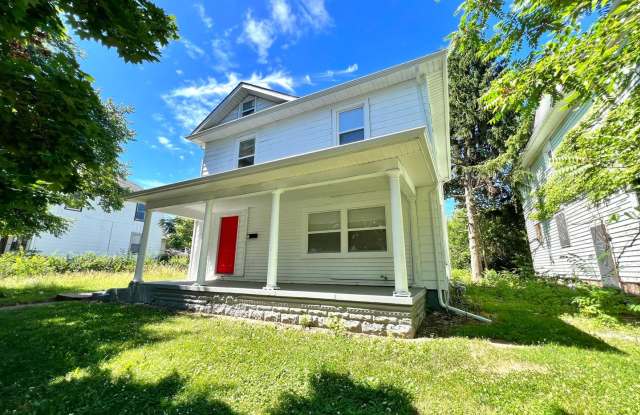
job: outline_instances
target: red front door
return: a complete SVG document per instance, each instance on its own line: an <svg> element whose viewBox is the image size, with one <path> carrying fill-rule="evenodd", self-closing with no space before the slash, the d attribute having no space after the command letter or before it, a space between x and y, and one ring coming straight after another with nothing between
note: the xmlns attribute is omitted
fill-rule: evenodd
<svg viewBox="0 0 640 415"><path fill-rule="evenodd" d="M239 218L238 216L221 217L216 269L216 273L221 274L233 274L234 270L236 249L238 222Z"/></svg>

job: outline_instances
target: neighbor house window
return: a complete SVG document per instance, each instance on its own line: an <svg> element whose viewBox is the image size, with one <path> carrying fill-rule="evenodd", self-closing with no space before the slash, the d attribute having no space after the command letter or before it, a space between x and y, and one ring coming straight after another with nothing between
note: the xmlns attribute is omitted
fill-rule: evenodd
<svg viewBox="0 0 640 415"><path fill-rule="evenodd" d="M65 210L75 211L80 212L82 211L82 207L77 208L75 207L70 206L65 204L64 207Z"/></svg>
<svg viewBox="0 0 640 415"><path fill-rule="evenodd" d="M243 102L241 106L241 117L243 117L251 114L255 112L255 99L251 99L251 100Z"/></svg>
<svg viewBox="0 0 640 415"><path fill-rule="evenodd" d="M555 219L557 228L561 247L565 248L570 246L570 240L566 220L563 212L556 214Z"/></svg>
<svg viewBox="0 0 640 415"><path fill-rule="evenodd" d="M325 253L338 253L342 254L364 252L387 252L386 215L384 206L351 209L346 209L308 214L307 254Z"/></svg>
<svg viewBox="0 0 640 415"><path fill-rule="evenodd" d="M144 221L145 215L145 205L142 203L136 203L136 207L134 216L134 220L137 221Z"/></svg>
<svg viewBox="0 0 640 415"><path fill-rule="evenodd" d="M132 232L130 237L130 241L129 252L132 254L138 254L140 249L141 235L141 233L136 232Z"/></svg>
<svg viewBox="0 0 640 415"><path fill-rule="evenodd" d="M329 211L331 212L312 213L308 215L308 245L307 247L308 253L337 253L341 252L341 211Z"/></svg>
<svg viewBox="0 0 640 415"><path fill-rule="evenodd" d="M364 107L358 107L347 110L338 112L338 140L340 145L354 142L364 140L365 136L364 117Z"/></svg>
<svg viewBox="0 0 640 415"><path fill-rule="evenodd" d="M370 207L372 208L351 209L347 211L348 221L348 252L360 252L383 251L387 250L385 207Z"/></svg>
<svg viewBox="0 0 640 415"><path fill-rule="evenodd" d="M238 166L239 168L244 167L251 166L254 164L255 148L255 138L244 140L239 142Z"/></svg>
<svg viewBox="0 0 640 415"><path fill-rule="evenodd" d="M541 244L543 245L543 236L541 223L536 223L534 226L536 236L536 240Z"/></svg>

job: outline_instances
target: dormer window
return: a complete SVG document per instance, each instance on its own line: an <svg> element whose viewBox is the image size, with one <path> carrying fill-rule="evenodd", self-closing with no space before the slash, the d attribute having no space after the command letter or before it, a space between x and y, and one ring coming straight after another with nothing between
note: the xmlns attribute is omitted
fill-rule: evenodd
<svg viewBox="0 0 640 415"><path fill-rule="evenodd" d="M250 138L239 142L238 157L238 168L246 167L254 165L255 147L255 138Z"/></svg>
<svg viewBox="0 0 640 415"><path fill-rule="evenodd" d="M243 117L251 114L255 112L255 98L252 99L244 102L243 101L241 108L241 117Z"/></svg>

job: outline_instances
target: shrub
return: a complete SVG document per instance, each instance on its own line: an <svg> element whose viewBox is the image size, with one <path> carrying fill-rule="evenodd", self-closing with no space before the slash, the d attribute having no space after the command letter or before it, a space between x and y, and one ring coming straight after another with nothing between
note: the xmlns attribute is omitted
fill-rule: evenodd
<svg viewBox="0 0 640 415"><path fill-rule="evenodd" d="M627 315L632 316L640 316L640 300L629 296L618 290L610 288L602 288L580 283L579 286L579 295L573 298L572 302L577 308L579 313L584 316L596 318L606 323L614 323L618 322L620 318Z"/></svg>
<svg viewBox="0 0 640 415"><path fill-rule="evenodd" d="M303 327L308 328L313 326L313 321L310 315L304 314L305 315L301 315L299 319L299 324Z"/></svg>
<svg viewBox="0 0 640 415"><path fill-rule="evenodd" d="M97 271L110 272L134 272L137 257L132 255L112 256L97 255L92 253L75 256L49 256L20 252L14 252L0 255L0 278L13 276L20 277L36 276L54 273ZM166 262L167 266L180 270L186 269L188 265L188 257L172 257ZM155 258L147 257L144 262L146 267L160 265L159 261Z"/></svg>

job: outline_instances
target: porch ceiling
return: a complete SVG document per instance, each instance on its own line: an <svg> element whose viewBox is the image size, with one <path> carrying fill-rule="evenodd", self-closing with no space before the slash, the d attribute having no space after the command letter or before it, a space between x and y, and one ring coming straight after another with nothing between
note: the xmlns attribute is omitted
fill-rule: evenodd
<svg viewBox="0 0 640 415"><path fill-rule="evenodd" d="M202 217L202 202L211 199L233 198L281 189L293 188L340 179L370 175L401 167L415 186L435 185L435 175L431 156L428 152L425 137L425 129L422 127L346 145L326 149L260 164L245 168L202 177L133 193L127 198L133 201L144 202L149 209L160 209L164 212L195 218Z"/></svg>

